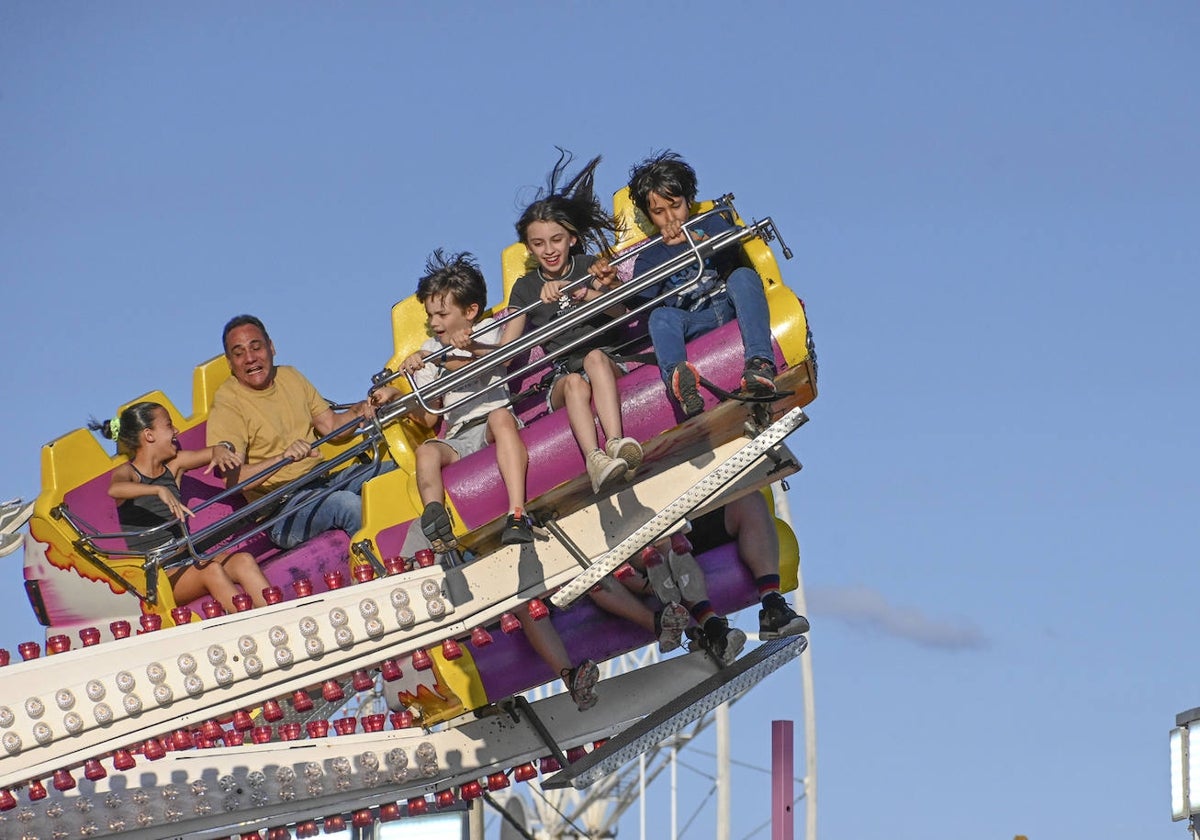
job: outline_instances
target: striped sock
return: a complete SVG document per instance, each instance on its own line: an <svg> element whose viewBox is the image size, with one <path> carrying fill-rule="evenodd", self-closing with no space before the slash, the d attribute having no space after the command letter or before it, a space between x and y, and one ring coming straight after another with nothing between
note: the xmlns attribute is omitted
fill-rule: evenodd
<svg viewBox="0 0 1200 840"><path fill-rule="evenodd" d="M693 617L699 625L703 626L709 619L717 616L709 600L705 600L695 604L690 607L690 611Z"/></svg>
<svg viewBox="0 0 1200 840"><path fill-rule="evenodd" d="M780 593L780 577L777 573L756 578L755 583L757 587L760 600L772 593Z"/></svg>

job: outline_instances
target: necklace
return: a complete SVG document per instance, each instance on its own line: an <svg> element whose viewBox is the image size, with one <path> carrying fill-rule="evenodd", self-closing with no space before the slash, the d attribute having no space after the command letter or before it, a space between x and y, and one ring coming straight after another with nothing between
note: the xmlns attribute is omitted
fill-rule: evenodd
<svg viewBox="0 0 1200 840"><path fill-rule="evenodd" d="M561 277L556 279L562 279L570 276L574 268L574 258L571 254L566 270ZM539 264L536 270L540 280L544 283L549 281L543 274L540 263Z"/></svg>

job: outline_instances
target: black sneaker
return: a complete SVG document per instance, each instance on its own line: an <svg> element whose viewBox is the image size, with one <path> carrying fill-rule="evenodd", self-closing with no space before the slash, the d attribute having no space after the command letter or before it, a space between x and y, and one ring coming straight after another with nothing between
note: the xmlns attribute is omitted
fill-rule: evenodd
<svg viewBox="0 0 1200 840"><path fill-rule="evenodd" d="M578 666L572 669L564 669L560 675L564 681L570 695L575 702L579 711L585 711L593 707L598 699L594 689L599 679L599 672L598 667L591 659L584 659Z"/></svg>
<svg viewBox="0 0 1200 840"><path fill-rule="evenodd" d="M436 553L445 553L457 548L457 541L453 532L448 514L443 504L435 501L427 504L421 516L420 521L422 532L430 542L433 549Z"/></svg>
<svg viewBox="0 0 1200 840"><path fill-rule="evenodd" d="M729 627L727 620L722 618L711 618L704 624L702 644L712 657L718 661L722 666L727 666L734 662L743 649L746 642L746 636L744 632L736 628Z"/></svg>
<svg viewBox="0 0 1200 840"><path fill-rule="evenodd" d="M672 371L670 391L675 400L682 408L686 417L691 418L701 413L704 408L703 400L698 391L699 377L697 369L690 363L685 361L677 364Z"/></svg>
<svg viewBox="0 0 1200 840"><path fill-rule="evenodd" d="M510 513L507 518L501 536L501 543L504 545L533 543L534 537L528 517L522 514Z"/></svg>
<svg viewBox="0 0 1200 840"><path fill-rule="evenodd" d="M776 396L777 391L774 380L777 373L774 363L770 360L757 356L747 361L741 382L742 391L751 397L760 398L772 397Z"/></svg>
<svg viewBox="0 0 1200 840"><path fill-rule="evenodd" d="M772 593L764 598L759 613L759 639L765 641L804 634L810 630L809 621L803 616L799 615L792 610L782 596L776 593Z"/></svg>

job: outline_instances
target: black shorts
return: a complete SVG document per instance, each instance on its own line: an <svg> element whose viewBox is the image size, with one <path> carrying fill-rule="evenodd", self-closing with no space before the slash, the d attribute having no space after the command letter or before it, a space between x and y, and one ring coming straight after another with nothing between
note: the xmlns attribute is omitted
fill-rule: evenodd
<svg viewBox="0 0 1200 840"><path fill-rule="evenodd" d="M688 536L693 546L693 554L698 555L735 540L733 536L728 533L725 526L725 510L723 506L691 521L692 529Z"/></svg>

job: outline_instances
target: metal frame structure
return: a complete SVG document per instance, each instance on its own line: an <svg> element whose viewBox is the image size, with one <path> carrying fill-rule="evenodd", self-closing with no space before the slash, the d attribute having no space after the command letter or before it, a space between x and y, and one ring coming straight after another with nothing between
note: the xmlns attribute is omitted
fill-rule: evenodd
<svg viewBox="0 0 1200 840"><path fill-rule="evenodd" d="M581 827L589 838L615 837L620 818L637 803L641 809L639 839L646 840L646 790L665 770L671 773L669 805L672 816L672 840L677 834L677 807L676 756L714 724L717 728L716 770L718 799L717 840L729 839L729 711L739 698L734 698L646 751L641 760L626 765L582 791L572 789L546 790L536 781L529 786L529 795L520 796L539 826L532 834L540 840L562 840L577 838ZM803 708L804 771L797 800L805 802L805 840L817 839L817 761L812 649L797 658ZM658 648L651 646L624 655L605 664L605 676L634 672L659 661ZM775 516L791 526L792 518L783 487L775 485ZM797 612L807 614L802 569L798 567L798 586L793 596ZM563 692L559 684L550 684L530 694L539 698Z"/></svg>

